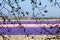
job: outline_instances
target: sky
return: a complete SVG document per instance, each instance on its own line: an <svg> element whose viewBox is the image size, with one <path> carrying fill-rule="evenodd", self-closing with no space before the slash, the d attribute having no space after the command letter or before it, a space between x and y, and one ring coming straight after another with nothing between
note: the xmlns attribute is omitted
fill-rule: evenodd
<svg viewBox="0 0 60 40"><path fill-rule="evenodd" d="M43 10L41 10L42 14L45 14L45 17L60 17L60 9L57 4L55 6L51 6L51 5L54 5L54 1L50 3L49 0L41 0L42 5L40 6L38 5L39 4L39 1L37 1L38 3L37 5L40 7L40 9L43 9ZM21 0L19 0L19 2L18 2L19 5L22 9L25 12L26 11L29 12L29 15L26 15L26 16L29 16L32 17L32 13L34 12L32 11L32 5L31 5L31 1L30 0L26 0L21 2ZM11 9L10 6L7 4L8 2L7 0L5 0L5 2L2 3L3 5L0 7L0 9L5 15L10 15L10 14L8 14L9 13L6 9L8 9L9 11L11 11ZM37 8L35 8L35 12L34 11L35 15L38 14L40 11L39 12ZM13 2L14 7L16 8L17 7L16 4ZM48 12L46 13L43 12L44 10L48 10ZM42 15L37 15L38 17L42 17ZM46 4L47 6L45 9L43 9ZM60 1L59 0L57 0L58 3L60 3ZM5 8L2 9L3 6L4 5ZM2 0L0 1L1 4ZM10 0L10 1L13 1L13 0ZM7 2L5 3L5 2ZM5 8L7 8L5 9ZM59 4L60 5L60 4ZM17 14L16 15L17 15ZM21 14L22 15L22 14Z"/></svg>

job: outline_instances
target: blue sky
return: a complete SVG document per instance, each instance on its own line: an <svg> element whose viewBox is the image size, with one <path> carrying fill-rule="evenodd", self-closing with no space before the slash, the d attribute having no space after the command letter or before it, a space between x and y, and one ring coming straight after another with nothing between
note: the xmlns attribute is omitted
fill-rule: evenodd
<svg viewBox="0 0 60 40"><path fill-rule="evenodd" d="M50 6L54 4L53 3L49 3L49 1L45 0L41 0L42 2L42 7L44 7L44 5L47 5L47 8L46 9L48 10L48 14L47 12L46 17L59 17L60 15L60 9L56 4L56 8L55 6ZM23 1L21 4L23 5L21 5L24 11L29 11L31 13L32 12L31 7L30 1L26 0L23 4ZM43 12L42 12L43 14L45 13ZM37 9L36 8L36 10L37 10ZM31 15L31 14L30 13L30 15ZM40 16L41 16L41 15L40 14Z"/></svg>
<svg viewBox="0 0 60 40"><path fill-rule="evenodd" d="M45 9L43 9L43 11L41 11L44 14L45 14L45 17L60 17L60 8L56 5L56 6L51 6L51 5L54 5L54 1L50 3L49 0L41 0L42 3L42 5L40 6L38 5L40 8L44 8L45 5L47 5L47 7ZM25 1L21 2L21 0L19 0L19 2L18 3L20 7L22 7L22 10L25 12L25 11L28 11L29 12L29 15L26 15L26 16L30 16L31 17L32 16L32 12L33 12L32 10L32 5L30 4L31 2L30 0L25 0ZM9 12L5 9L6 7L8 10L11 11L11 9L7 3L4 4L4 2L3 3L5 8L2 9L2 10L1 9L2 7L0 7L0 10L6 15L10 15L10 14L8 14ZM36 14L39 13L39 12L37 8L35 9L35 12L34 12ZM46 13L43 12L46 9L47 10L49 11ZM14 5L14 7L17 7L16 4L13 4ZM59 0L57 0L58 3L60 3L60 1ZM41 15L38 15L39 17L42 17ZM7 0L4 1L9 2ZM3 1L1 0L0 2ZM13 0L11 0L12 2ZM39 1L37 1L39 3ZM3 6L3 5L2 5ZM17 14L16 14L17 15Z"/></svg>

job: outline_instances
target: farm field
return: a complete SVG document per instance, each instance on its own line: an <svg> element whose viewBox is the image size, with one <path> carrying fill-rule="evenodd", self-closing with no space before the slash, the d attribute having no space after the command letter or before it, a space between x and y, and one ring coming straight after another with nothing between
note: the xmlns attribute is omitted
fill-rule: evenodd
<svg viewBox="0 0 60 40"><path fill-rule="evenodd" d="M0 35L0 40L60 40L60 35ZM60 21L60 19L52 19L44 20L46 19L42 20L36 20L39 21ZM35 20L19 20L22 21L37 21ZM15 20L10 20L13 21L17 21ZM0 20L0 21L4 21L2 20ZM7 19L6 21L8 21ZM46 25L45 24L45 26L46 26Z"/></svg>

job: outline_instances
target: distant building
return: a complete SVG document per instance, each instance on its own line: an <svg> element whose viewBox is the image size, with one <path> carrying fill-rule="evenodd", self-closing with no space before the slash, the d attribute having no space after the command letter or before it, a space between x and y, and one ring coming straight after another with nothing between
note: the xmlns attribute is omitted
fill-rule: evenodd
<svg viewBox="0 0 60 40"><path fill-rule="evenodd" d="M0 19L1 20L2 20L1 16Z"/></svg>
<svg viewBox="0 0 60 40"><path fill-rule="evenodd" d="M21 17L21 19L25 19L30 20L32 18L28 17L24 16L25 17Z"/></svg>

